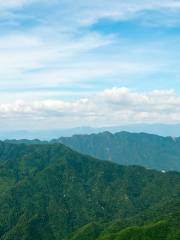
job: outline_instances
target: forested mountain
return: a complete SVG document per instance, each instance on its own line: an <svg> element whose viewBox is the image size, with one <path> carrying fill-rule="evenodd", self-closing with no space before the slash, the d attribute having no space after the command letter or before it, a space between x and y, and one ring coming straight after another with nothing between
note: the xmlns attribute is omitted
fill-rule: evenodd
<svg viewBox="0 0 180 240"><path fill-rule="evenodd" d="M77 238L78 234L85 233L85 229L94 222L100 225L99 234L100 240L104 239L113 239L108 237L113 226L117 225L116 234L125 234L122 236L129 236L133 231L137 231L137 234L143 230L142 224L147 224L146 233L149 229L156 227L157 222L169 225L168 229L167 238L173 231L175 235L179 228L179 222L176 217L179 208L180 190L180 173L176 172L170 172L164 173L153 170L148 170L142 167L134 166L120 166L116 164L105 161L100 161L87 156L82 155L60 144L38 144L34 145L20 144L13 144L0 142L0 188L1 192L0 199L0 239L5 240L44 240L81 239L85 240L96 239L93 235L96 227L89 236L91 238ZM173 230L170 219L174 219L175 222ZM114 239L130 239L125 237ZM108 230L105 237L105 230ZM120 232L124 229L125 233ZM118 225L114 221L118 221ZM175 236L173 240L178 238ZM147 238L151 240L155 238Z"/></svg>
<svg viewBox="0 0 180 240"><path fill-rule="evenodd" d="M125 165L140 165L149 168L160 170L176 170L180 171L180 138L164 137L143 133L135 133L121 132L113 134L109 132L103 132L105 133L86 135L75 135L72 137L66 138L64 137L52 142L60 142L83 154L87 154L100 159L113 161L120 164Z"/></svg>

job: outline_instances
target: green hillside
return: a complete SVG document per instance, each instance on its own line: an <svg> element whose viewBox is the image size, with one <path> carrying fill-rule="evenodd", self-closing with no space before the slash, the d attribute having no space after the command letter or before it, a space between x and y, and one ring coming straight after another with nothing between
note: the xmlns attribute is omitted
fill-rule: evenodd
<svg viewBox="0 0 180 240"><path fill-rule="evenodd" d="M149 168L160 170L173 170L180 171L180 139L178 138L174 139L170 137L160 137L160 136L142 133L133 133L123 132L112 134L108 132L103 132L105 133L86 135L76 135L72 137L67 138L63 137L57 140L52 141L55 142L60 142L64 144L81 153L90 155L99 159L108 160L124 165L140 165Z"/></svg>
<svg viewBox="0 0 180 240"><path fill-rule="evenodd" d="M104 161L100 161L73 151L63 145L59 144L32 145L18 144L0 143L0 187L1 191L0 200L0 239L5 240L60 240L65 239L78 229L93 222L103 222L109 224L118 219L121 223L121 227L140 226L142 222L149 223L167 219L177 212L179 208L180 188L180 173L176 172L170 172L164 173L135 166L127 167ZM101 223L99 228L92 232L91 238L94 238L103 231L103 227Z"/></svg>

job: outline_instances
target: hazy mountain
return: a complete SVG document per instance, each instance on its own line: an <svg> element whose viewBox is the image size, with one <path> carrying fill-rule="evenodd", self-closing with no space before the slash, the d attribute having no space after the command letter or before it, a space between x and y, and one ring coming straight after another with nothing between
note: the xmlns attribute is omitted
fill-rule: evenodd
<svg viewBox="0 0 180 240"><path fill-rule="evenodd" d="M67 138L63 137L58 140L51 141L53 142L59 142L71 147L71 148L84 154L87 154L100 159L113 161L120 164L127 165L139 165L143 166L147 168L151 168L161 170L176 170L180 171L180 138L163 137L156 135L141 133L134 133L122 132L114 134L107 132L102 133L87 135L75 135L72 137Z"/></svg>
<svg viewBox="0 0 180 240"><path fill-rule="evenodd" d="M13 139L18 139L16 140L24 139L33 140L31 139L50 140L54 138L57 138L61 136L71 136L75 134L89 134L94 132L98 132L100 131L89 127L78 127L80 128L65 129L61 129L43 130L36 130L30 131L25 130L15 131L0 131L0 140Z"/></svg>
<svg viewBox="0 0 180 240"><path fill-rule="evenodd" d="M108 132L114 133L122 131L126 131L135 133L139 133L143 132L151 134L157 134L155 135L165 136L180 137L180 124L133 124L129 125L126 125L110 127L95 128L89 127L82 127L66 129L62 129L42 130L37 130L29 131L25 130L17 131L0 131L0 140L13 139L35 139L46 140L50 140L54 138L65 137L70 137L76 134L85 134L100 133L106 131L110 131Z"/></svg>
<svg viewBox="0 0 180 240"><path fill-rule="evenodd" d="M149 222L162 220L166 221L177 212L175 202L179 201L180 193L180 173L176 172L163 173L152 170L147 170L142 167L131 166L131 167L120 166L109 162L96 160L90 157L79 154L60 144L29 145L21 144L12 144L0 142L0 188L1 192L0 201L0 239L5 240L61 240L69 236L73 232L85 225L94 222L103 222L109 224L116 220L122 221L121 226L137 226L143 222L148 224ZM178 230L179 225L174 225L174 229ZM89 238L80 238L84 240ZM169 235L171 231L169 228Z"/></svg>

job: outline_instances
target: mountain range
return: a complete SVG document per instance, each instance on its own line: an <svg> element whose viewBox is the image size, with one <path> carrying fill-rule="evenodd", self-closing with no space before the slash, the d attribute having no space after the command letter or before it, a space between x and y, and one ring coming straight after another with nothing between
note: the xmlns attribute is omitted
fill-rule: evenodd
<svg viewBox="0 0 180 240"><path fill-rule="evenodd" d="M24 139L18 140L8 140L4 141L5 143L22 144L32 145L33 144L48 144L61 143L83 154L90 155L94 157L99 159L112 161L122 165L140 165L146 168L155 169L163 171L173 170L178 172L180 169L180 138L164 137L157 135L150 134L144 133L137 133L121 132L113 134L109 132L102 132L104 133L85 135L74 135L71 137L63 137L55 139L48 141L41 141L37 139L31 140Z"/></svg>

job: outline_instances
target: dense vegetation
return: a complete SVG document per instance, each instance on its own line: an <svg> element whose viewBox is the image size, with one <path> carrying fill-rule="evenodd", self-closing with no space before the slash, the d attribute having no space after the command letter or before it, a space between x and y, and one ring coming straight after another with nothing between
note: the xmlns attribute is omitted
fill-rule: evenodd
<svg viewBox="0 0 180 240"><path fill-rule="evenodd" d="M141 226L134 226L123 228L121 222L114 223L109 225L105 224L93 223L86 225L83 227L77 230L69 239L70 240L130 240L179 240L180 238L180 230L178 230L177 226L174 226L170 220L168 221L169 220L165 221L159 221L155 223L145 224L147 225ZM179 224L178 227L180 226Z"/></svg>
<svg viewBox="0 0 180 240"><path fill-rule="evenodd" d="M108 132L103 132L105 133L86 135L76 135L72 137L61 138L52 142L60 142L83 154L87 154L100 159L114 161L117 163L124 165L140 165L149 168L160 170L173 170L180 171L180 138L162 137L155 135L148 134L142 133L131 133L123 132L112 134Z"/></svg>
<svg viewBox="0 0 180 240"><path fill-rule="evenodd" d="M153 222L163 221L162 224L166 224L175 215L174 234L179 227L178 212L179 208L180 190L180 173L176 172L170 172L164 173L135 166L127 167L104 161L100 161L73 151L61 144L39 144L35 145L19 144L13 144L0 142L0 188L1 192L0 199L0 239L5 240L49 240L78 239L76 236L94 222L98 224L99 227L92 230L92 235L90 239L95 239L96 232L100 240L105 239L109 240L108 235L115 224L114 221L118 219L117 235L121 236L121 230L125 231L121 237L114 240L125 239L125 236L136 230L138 235L140 231L146 231L141 227L144 223L149 224ZM171 226L169 227L167 238L171 233ZM107 229L107 238L103 237ZM123 230L128 227L133 227L129 229Z"/></svg>

